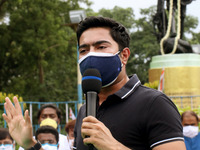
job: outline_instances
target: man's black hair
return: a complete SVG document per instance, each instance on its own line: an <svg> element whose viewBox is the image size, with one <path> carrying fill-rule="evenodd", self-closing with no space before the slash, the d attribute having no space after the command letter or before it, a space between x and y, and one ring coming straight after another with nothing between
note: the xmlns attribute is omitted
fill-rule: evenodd
<svg viewBox="0 0 200 150"><path fill-rule="evenodd" d="M53 104L46 104L42 105L38 112L37 117L38 121L42 112L45 108L51 108L56 110L56 113L58 117L60 120L61 122L61 113L60 109Z"/></svg>
<svg viewBox="0 0 200 150"><path fill-rule="evenodd" d="M85 19L78 24L77 32L77 36L78 44L80 44L80 37L84 31L90 28L101 27L106 27L110 28L110 33L113 40L117 42L119 46L119 50L121 50L125 48L125 47L129 47L130 37L124 26L117 22L109 18L103 17L96 17L92 16Z"/></svg>
<svg viewBox="0 0 200 150"><path fill-rule="evenodd" d="M58 144L59 140L59 133L58 132L54 127L46 125L47 126L42 126L37 129L35 136L36 140L38 140L38 135L42 133L50 133L54 135Z"/></svg>
<svg viewBox="0 0 200 150"><path fill-rule="evenodd" d="M6 128L0 128L0 140L3 140L7 138L11 139L13 142L13 139L9 133L9 130Z"/></svg>

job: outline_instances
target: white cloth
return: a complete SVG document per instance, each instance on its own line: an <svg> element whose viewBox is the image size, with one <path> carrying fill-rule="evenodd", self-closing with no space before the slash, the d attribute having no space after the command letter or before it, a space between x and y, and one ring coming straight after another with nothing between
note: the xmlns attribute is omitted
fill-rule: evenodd
<svg viewBox="0 0 200 150"><path fill-rule="evenodd" d="M64 134L59 134L59 149L57 150L70 150L70 146L68 140L67 141L67 136L63 135ZM24 150L21 146L18 150ZM34 136L34 138L35 138L35 137Z"/></svg>

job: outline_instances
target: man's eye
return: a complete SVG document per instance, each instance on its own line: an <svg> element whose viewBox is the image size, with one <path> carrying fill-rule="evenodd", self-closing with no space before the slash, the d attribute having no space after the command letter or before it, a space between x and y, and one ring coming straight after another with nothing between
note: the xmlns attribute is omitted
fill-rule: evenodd
<svg viewBox="0 0 200 150"><path fill-rule="evenodd" d="M5 142L3 143L5 144L12 144L12 143L7 141Z"/></svg>
<svg viewBox="0 0 200 150"><path fill-rule="evenodd" d="M87 51L84 49L78 51L81 53L85 53Z"/></svg>
<svg viewBox="0 0 200 150"><path fill-rule="evenodd" d="M49 144L53 144L54 142L55 141L51 140L50 139Z"/></svg>
<svg viewBox="0 0 200 150"><path fill-rule="evenodd" d="M54 115L50 115L50 118L56 118L56 116Z"/></svg>
<svg viewBox="0 0 200 150"><path fill-rule="evenodd" d="M107 47L103 46L99 46L98 49L105 49Z"/></svg>
<svg viewBox="0 0 200 150"><path fill-rule="evenodd" d="M47 118L47 116L46 115L42 115L41 118Z"/></svg>

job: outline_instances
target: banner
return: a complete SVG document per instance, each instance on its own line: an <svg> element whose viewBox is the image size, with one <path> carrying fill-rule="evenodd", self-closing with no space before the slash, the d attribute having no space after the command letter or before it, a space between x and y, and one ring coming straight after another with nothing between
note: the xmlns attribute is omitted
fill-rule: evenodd
<svg viewBox="0 0 200 150"><path fill-rule="evenodd" d="M71 118L73 120L77 119L76 118L73 112L71 106L69 110L70 111L69 114L69 118Z"/></svg>

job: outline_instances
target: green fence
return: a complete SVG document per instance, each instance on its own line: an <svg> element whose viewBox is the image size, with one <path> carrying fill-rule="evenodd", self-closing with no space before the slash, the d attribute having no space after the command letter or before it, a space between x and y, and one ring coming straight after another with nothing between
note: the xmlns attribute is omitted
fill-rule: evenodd
<svg viewBox="0 0 200 150"><path fill-rule="evenodd" d="M70 107L72 109L75 116L77 116L78 110L78 101L74 101L60 102L29 102L25 101L27 102L20 102L21 107L23 112L28 109L29 110L29 114L32 122L34 131L39 127L37 119L37 113L40 108L43 104L53 104L55 105L61 110L62 114L61 123L59 127L59 131L63 128L70 118L69 117L69 111ZM2 116L3 111L5 114L4 104L2 103L0 103L0 119L1 117L0 121L0 125L4 127L5 129L7 126L6 120L5 122Z"/></svg>

